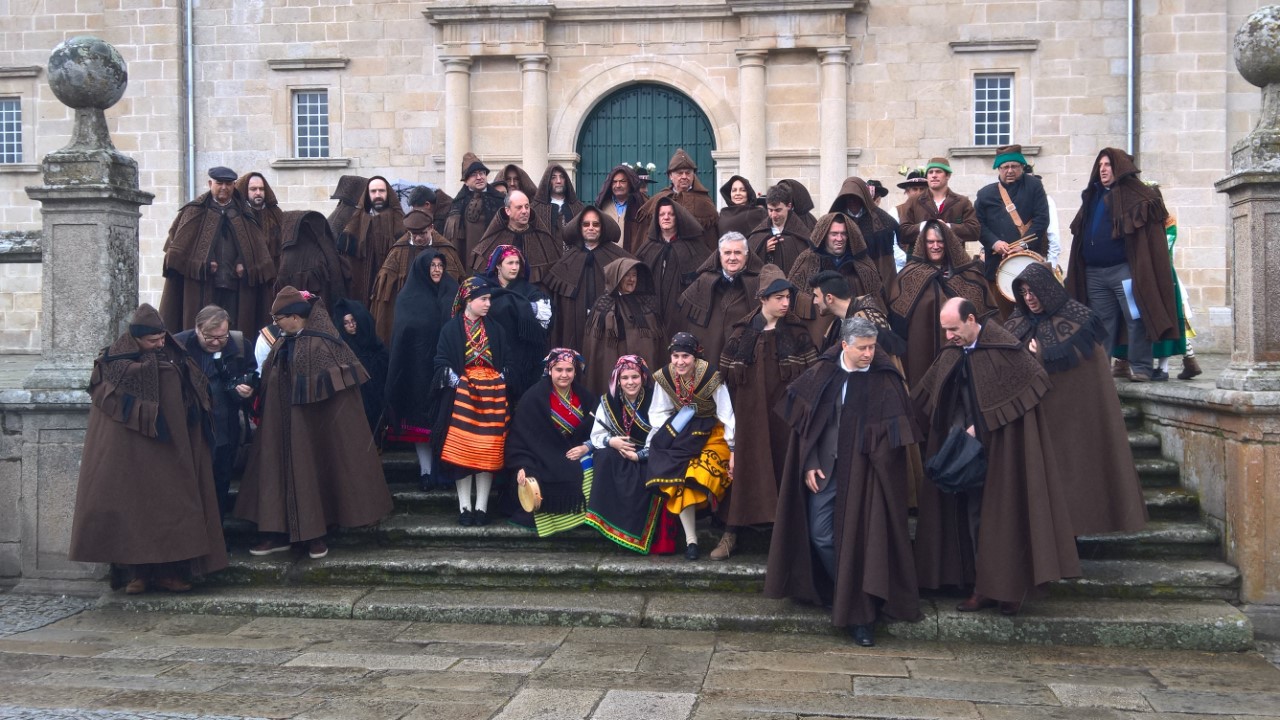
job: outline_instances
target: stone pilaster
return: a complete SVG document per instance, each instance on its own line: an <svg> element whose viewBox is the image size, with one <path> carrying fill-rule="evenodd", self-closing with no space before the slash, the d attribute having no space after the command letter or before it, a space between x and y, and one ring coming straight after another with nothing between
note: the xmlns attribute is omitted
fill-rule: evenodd
<svg viewBox="0 0 1280 720"><path fill-rule="evenodd" d="M445 57L441 59L445 75L445 160L444 177L446 186L455 177L460 177L463 156L471 150L471 72L472 60L468 57Z"/></svg>
<svg viewBox="0 0 1280 720"><path fill-rule="evenodd" d="M819 209L828 207L835 199L848 171L848 118L848 46L819 48L820 76L819 116L820 124Z"/></svg>
<svg viewBox="0 0 1280 720"><path fill-rule="evenodd" d="M535 179L540 177L548 162L548 72L549 56L545 54L517 55L521 73L523 104L522 134L523 144L523 166Z"/></svg>
<svg viewBox="0 0 1280 720"><path fill-rule="evenodd" d="M740 117L741 136L740 149L740 174L750 180L759 193L764 193L768 186L766 127L767 120L766 101L766 77L765 60L767 53L762 50L738 50L737 55L739 63Z"/></svg>

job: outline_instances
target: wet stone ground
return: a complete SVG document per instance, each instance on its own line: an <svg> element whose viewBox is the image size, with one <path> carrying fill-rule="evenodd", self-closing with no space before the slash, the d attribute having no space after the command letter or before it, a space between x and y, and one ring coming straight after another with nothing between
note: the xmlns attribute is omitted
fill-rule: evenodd
<svg viewBox="0 0 1280 720"><path fill-rule="evenodd" d="M1026 720L1280 720L1280 670L1267 660L1277 658L1277 646L1263 644L1261 652L1219 653L1095 648L951 645L882 639L878 647L863 650L838 637L660 630L454 625L404 621L338 620L146 613L89 609L87 601L71 598L0 595L0 720L239 720L247 717L310 720L825 720L839 718Z"/></svg>

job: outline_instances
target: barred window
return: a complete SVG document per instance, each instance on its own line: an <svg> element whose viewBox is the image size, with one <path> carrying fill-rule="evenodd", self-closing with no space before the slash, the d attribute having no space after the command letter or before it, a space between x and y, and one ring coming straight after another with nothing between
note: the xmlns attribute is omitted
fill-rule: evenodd
<svg viewBox="0 0 1280 720"><path fill-rule="evenodd" d="M0 163L7 164L23 164L22 118L20 98L14 97L0 97Z"/></svg>
<svg viewBox="0 0 1280 720"><path fill-rule="evenodd" d="M975 76L974 85L974 145L979 146L998 146L1011 143L1013 103L1013 74L980 74Z"/></svg>
<svg viewBox="0 0 1280 720"><path fill-rule="evenodd" d="M330 151L329 138L329 106L327 90L294 91L294 122L295 156L299 158L328 158Z"/></svg>

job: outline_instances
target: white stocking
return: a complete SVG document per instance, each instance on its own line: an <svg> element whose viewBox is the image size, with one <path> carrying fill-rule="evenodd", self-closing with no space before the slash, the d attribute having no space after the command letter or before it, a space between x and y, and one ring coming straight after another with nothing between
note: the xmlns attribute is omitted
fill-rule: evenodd
<svg viewBox="0 0 1280 720"><path fill-rule="evenodd" d="M690 506L683 509L679 514L679 518L684 531L687 544L697 544L696 523L696 507Z"/></svg>
<svg viewBox="0 0 1280 720"><path fill-rule="evenodd" d="M492 473L486 472L482 472L475 475L476 481L476 488L475 509L481 511L487 512L487 508L493 479Z"/></svg>
<svg viewBox="0 0 1280 720"><path fill-rule="evenodd" d="M460 512L467 512L472 509L471 492L472 476L467 476L455 481L458 495Z"/></svg>
<svg viewBox="0 0 1280 720"><path fill-rule="evenodd" d="M414 447L416 451L420 467L420 476L426 476L432 471L432 459L430 447L428 443L415 443Z"/></svg>

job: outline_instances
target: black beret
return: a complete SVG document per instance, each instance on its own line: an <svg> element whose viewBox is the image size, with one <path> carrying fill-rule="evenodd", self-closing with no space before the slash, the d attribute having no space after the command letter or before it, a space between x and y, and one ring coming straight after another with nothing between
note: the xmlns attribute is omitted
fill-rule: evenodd
<svg viewBox="0 0 1280 720"><path fill-rule="evenodd" d="M234 171L229 168L222 166L216 166L209 169L208 174L211 179L223 182L235 182L238 177Z"/></svg>

